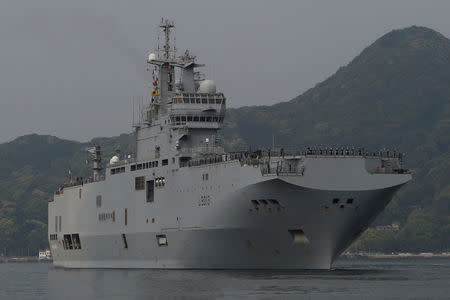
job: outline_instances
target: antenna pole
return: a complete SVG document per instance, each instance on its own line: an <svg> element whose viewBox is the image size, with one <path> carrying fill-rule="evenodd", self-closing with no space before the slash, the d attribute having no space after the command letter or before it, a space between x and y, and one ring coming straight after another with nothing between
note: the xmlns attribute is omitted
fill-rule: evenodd
<svg viewBox="0 0 450 300"><path fill-rule="evenodd" d="M272 150L276 149L275 148L274 144L275 146L275 144L274 140L275 142L274 138L274 134L272 131Z"/></svg>
<svg viewBox="0 0 450 300"><path fill-rule="evenodd" d="M162 19L161 22L160 27L164 29L163 30L165 35L164 55L166 60L168 60L170 57L170 49L171 51L170 42L170 32L174 25L173 21L170 21L166 19Z"/></svg>

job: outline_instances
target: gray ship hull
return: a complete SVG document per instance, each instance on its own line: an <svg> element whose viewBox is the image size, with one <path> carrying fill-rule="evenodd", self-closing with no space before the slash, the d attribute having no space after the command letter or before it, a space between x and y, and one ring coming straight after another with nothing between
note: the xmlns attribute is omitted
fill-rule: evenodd
<svg viewBox="0 0 450 300"><path fill-rule="evenodd" d="M137 224L130 229L128 225L114 232L90 228L90 232L74 228L68 232L80 232L82 247L76 250L64 250L58 241L51 241L55 266L71 268L120 268L259 269L329 269L334 259L359 236L385 207L399 188L410 179L410 174L372 174L367 178L351 168L343 169L336 165L337 159L324 161L330 165L321 171L341 170L342 176L335 180L335 189L328 190L308 187L317 183L313 172L305 172L305 176L261 176L258 168L246 167L231 163L226 166L222 165L219 172L241 173L244 178L252 178L248 171L255 176L253 183L243 183L233 191L225 192L202 210L198 210L197 197L189 205L194 213L189 217L190 209L184 208L184 215L172 218L174 222L161 222L155 230L147 230ZM340 164L362 163L363 159L346 158ZM360 179L361 189L345 189L348 182L354 185ZM162 234L167 240L167 245L158 245L157 238ZM311 159L308 165L323 164L323 159ZM187 203L192 191L184 191ZM370 184L367 180L372 181L374 189L366 189ZM126 235L127 247L124 248L123 234ZM210 176L218 175L209 168ZM223 173L224 178L232 175ZM200 173L206 169L197 168ZM171 200L161 198L162 202ZM329 186L329 182L321 182Z"/></svg>

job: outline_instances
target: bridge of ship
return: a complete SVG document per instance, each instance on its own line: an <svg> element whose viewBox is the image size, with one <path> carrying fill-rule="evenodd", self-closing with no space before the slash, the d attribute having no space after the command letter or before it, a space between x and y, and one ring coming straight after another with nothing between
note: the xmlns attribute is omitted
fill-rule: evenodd
<svg viewBox="0 0 450 300"><path fill-rule="evenodd" d="M222 93L178 93L173 96L171 105L170 116L171 123L174 128L180 127L199 128L219 128L223 122L225 114L226 105L226 99Z"/></svg>

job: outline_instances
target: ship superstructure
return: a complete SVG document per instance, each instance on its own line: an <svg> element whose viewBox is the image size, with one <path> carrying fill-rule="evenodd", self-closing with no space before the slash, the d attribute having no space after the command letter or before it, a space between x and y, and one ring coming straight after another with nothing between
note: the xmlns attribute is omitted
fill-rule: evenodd
<svg viewBox="0 0 450 300"><path fill-rule="evenodd" d="M361 149L306 149L291 153L278 149L226 153L222 147L219 133L225 117L226 99L211 80L207 80L195 70L202 66L188 50L180 57L170 39L174 23L163 19L160 25L166 43L148 56L152 80L151 98L141 111L139 120L135 125L136 155L132 157L114 156L106 167L102 168L100 146L89 149L93 159L93 175L92 179L71 181L55 193L54 197L49 203L48 235L55 266L77 268L288 268L328 269L334 260L370 223L384 208L399 188L412 178L403 165L401 154L383 151L371 152Z"/></svg>

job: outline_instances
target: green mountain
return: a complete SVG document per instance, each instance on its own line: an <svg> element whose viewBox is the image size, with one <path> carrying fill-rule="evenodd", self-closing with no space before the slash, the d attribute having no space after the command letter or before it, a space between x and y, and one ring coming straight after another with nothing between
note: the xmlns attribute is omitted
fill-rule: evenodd
<svg viewBox="0 0 450 300"><path fill-rule="evenodd" d="M376 224L400 223L400 231L378 231L371 229L354 245L356 249L394 251L440 251L448 248L450 239L450 40L438 33L427 28L413 26L402 30L395 30L383 36L368 47L350 63L323 82L292 100L271 106L257 106L229 109L223 134L225 146L229 149L267 147L271 146L273 133L276 145L284 148L310 146L351 146L375 149L383 148L394 149L407 153L408 164L415 172L413 181L401 190L382 215L376 220ZM88 143L67 141L48 136L28 135L0 146L0 250L6 248L16 252L29 247L34 250L45 245L46 201L57 186L63 182L70 164L75 176L87 176L88 170L85 161L84 148L98 143L105 149L105 157L110 157L118 145L126 153L133 151L132 137L128 135L110 138L95 139Z"/></svg>

